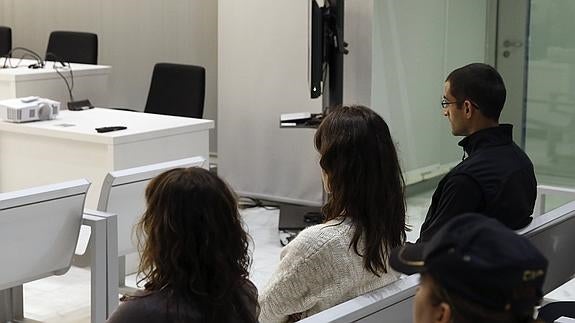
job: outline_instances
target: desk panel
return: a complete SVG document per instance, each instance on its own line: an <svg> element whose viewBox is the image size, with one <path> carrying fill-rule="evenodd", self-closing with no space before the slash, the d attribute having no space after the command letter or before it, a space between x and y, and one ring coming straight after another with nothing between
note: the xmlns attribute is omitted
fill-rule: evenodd
<svg viewBox="0 0 575 323"><path fill-rule="evenodd" d="M177 117L104 109L95 109L80 112L63 111L57 120L44 121L22 124L0 122L0 192L4 192L80 178L85 178L92 182L86 201L86 207L96 209L103 179L108 172L117 170L188 157L199 156L209 159L209 131L214 125L213 121L198 119ZM93 127L96 124L112 125L120 121L129 129L109 133L97 134ZM72 125L63 128L62 124Z"/></svg>
<svg viewBox="0 0 575 323"><path fill-rule="evenodd" d="M14 68L0 68L0 99L6 99L29 96L37 96L52 99L62 102L62 107L66 109L66 103L70 101L69 96L65 82L53 67L54 62L46 62L46 66L41 69L29 69L27 66L35 61L24 60L18 64L18 59L12 59L13 64L19 66ZM109 105L107 98L109 92L108 77L112 67L101 65L79 64L71 64L72 71L74 78L73 93L75 100L88 99L94 104L104 106ZM70 72L68 68L59 68L60 73L71 83ZM4 63L1 59L0 63Z"/></svg>

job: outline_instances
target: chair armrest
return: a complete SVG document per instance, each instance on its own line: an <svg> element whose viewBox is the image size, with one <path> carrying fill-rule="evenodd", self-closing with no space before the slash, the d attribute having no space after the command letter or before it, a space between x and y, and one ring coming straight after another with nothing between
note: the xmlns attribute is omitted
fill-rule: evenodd
<svg viewBox="0 0 575 323"><path fill-rule="evenodd" d="M84 209L83 224L90 225L91 229L92 250L91 251L91 322L104 322L118 306L118 296L119 292L118 287L118 240L117 217L115 214L92 210Z"/></svg>

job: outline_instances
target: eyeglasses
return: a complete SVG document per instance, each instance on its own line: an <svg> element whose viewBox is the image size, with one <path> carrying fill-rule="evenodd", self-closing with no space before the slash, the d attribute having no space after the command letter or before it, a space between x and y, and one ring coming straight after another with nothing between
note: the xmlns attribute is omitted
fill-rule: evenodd
<svg viewBox="0 0 575 323"><path fill-rule="evenodd" d="M465 102L465 100L463 101L448 101L444 96L441 100L441 105L442 109L446 109L448 105L453 104L459 104ZM479 107L474 101L467 99L470 103L476 107L476 109L480 109Z"/></svg>
<svg viewBox="0 0 575 323"><path fill-rule="evenodd" d="M440 102L442 109L446 109L450 104L458 104L464 102L462 101L449 101L445 98L441 98L441 104Z"/></svg>

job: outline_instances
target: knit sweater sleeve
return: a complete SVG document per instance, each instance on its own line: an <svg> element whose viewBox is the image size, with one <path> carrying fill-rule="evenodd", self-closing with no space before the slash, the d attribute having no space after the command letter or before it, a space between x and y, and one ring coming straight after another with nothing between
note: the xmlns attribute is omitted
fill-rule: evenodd
<svg viewBox="0 0 575 323"><path fill-rule="evenodd" d="M259 299L261 310L259 320L263 323L273 323L288 322L290 315L304 312L310 309L323 297L329 297L332 292L339 289L337 275L341 268L345 268L345 260L335 263L338 246L334 235L322 232L321 225L304 230L282 250L281 260L277 269Z"/></svg>

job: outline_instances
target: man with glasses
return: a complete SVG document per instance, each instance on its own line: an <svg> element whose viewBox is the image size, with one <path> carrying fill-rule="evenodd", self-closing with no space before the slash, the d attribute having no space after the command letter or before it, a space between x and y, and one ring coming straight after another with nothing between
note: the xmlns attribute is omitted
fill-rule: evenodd
<svg viewBox="0 0 575 323"><path fill-rule="evenodd" d="M450 219L460 214L468 212L478 212L497 219L511 229L516 230L524 227L530 223L536 196L536 181L532 164L528 157L512 140L512 125L499 123L499 118L506 99L506 90L501 76L492 66L480 63L473 63L452 71L446 79L441 104L443 114L450 122L452 135L466 137L458 143L464 150L463 160L442 179L433 195L431 205L421 228L419 241L427 241Z"/></svg>

